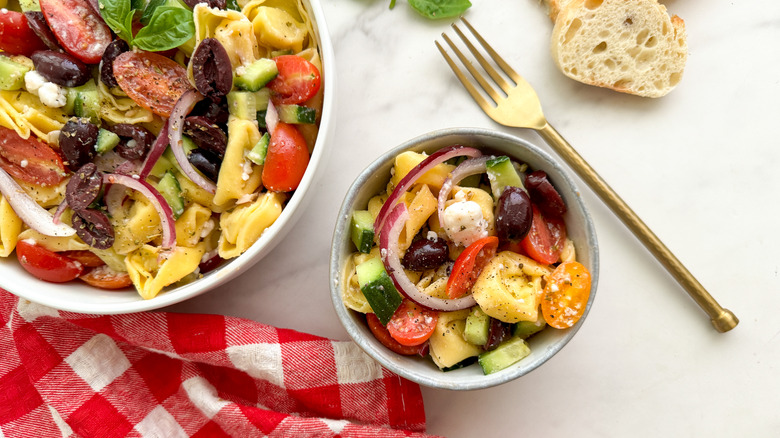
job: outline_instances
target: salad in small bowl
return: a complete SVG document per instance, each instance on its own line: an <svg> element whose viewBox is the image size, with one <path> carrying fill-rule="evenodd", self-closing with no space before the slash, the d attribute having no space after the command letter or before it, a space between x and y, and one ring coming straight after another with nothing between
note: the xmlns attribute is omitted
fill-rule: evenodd
<svg viewBox="0 0 780 438"><path fill-rule="evenodd" d="M330 266L332 299L339 318L351 336L369 354L392 371L424 385L452 389L475 389L497 385L528 373L549 359L575 335L593 303L598 277L598 249L592 221L572 180L550 156L522 139L494 131L478 129L448 129L424 135L387 152L368 167L351 186L341 208L334 235Z"/></svg>
<svg viewBox="0 0 780 438"><path fill-rule="evenodd" d="M23 0L6 4L0 17L0 286L27 299L60 309L89 313L123 313L159 308L207 291L243 272L267 254L293 226L326 152L325 139L329 131L334 90L334 59L319 3L307 0Z"/></svg>

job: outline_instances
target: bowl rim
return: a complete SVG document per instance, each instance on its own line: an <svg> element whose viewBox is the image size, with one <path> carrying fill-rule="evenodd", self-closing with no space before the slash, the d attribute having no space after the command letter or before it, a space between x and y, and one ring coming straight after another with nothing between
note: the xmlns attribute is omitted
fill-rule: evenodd
<svg viewBox="0 0 780 438"><path fill-rule="evenodd" d="M464 127L438 129L413 138L385 152L365 168L351 184L340 207L331 244L329 267L329 284L331 300L339 320L355 343L367 354L387 369L409 380L428 387L453 390L472 390L493 387L513 380L534 370L550 359L570 341L585 321L595 298L599 274L599 247L594 224L576 183L562 165L548 153L526 140L500 131L484 128L472 128ZM349 223L354 204L359 195L361 187L371 179L398 154L407 150L434 150L445 146L430 143L446 137L470 137L477 141L484 138L519 144L559 173L558 183L570 187L575 196L567 202L573 201L584 218L584 230L591 267L592 284L589 300L583 315L576 325L563 331L564 336L526 367L512 367L497 373L479 376L467 382L454 382L446 378L449 374L435 369L438 374L413 372L403 366L399 358L408 359L387 350L384 346L377 347L378 341L374 341L363 335L364 331L358 327L352 315L358 313L346 307L342 300L341 275L344 265L342 258L344 239L349 239Z"/></svg>
<svg viewBox="0 0 780 438"><path fill-rule="evenodd" d="M268 254L284 238L300 217L305 203L311 199L316 175L322 171L331 152L326 144L327 137L333 131L336 118L333 112L337 84L334 52L324 13L319 0L302 0L314 18L313 23L323 68L323 105L318 136L313 147L308 166L298 187L276 220L247 251L193 282L163 291L153 298L145 300L135 290L107 292L114 295L126 292L135 294L138 298L131 301L99 302L81 302L48 293L29 286L47 284L46 290L51 284L35 278L20 285L13 281L0 285L0 287L19 297L60 310L89 314L122 314L153 310L178 303L210 291L248 270ZM54 285L59 287L67 287L67 283ZM104 292L96 288L97 294Z"/></svg>

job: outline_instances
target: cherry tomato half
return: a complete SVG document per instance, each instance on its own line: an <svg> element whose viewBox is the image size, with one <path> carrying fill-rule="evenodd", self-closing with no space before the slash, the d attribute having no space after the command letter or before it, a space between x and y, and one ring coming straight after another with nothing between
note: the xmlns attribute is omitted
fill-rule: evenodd
<svg viewBox="0 0 780 438"><path fill-rule="evenodd" d="M519 243L523 250L528 256L541 263L546 264L551 264L558 261L566 239L566 228L563 219L559 217L544 217L536 205L533 205L533 218L531 228L527 236Z"/></svg>
<svg viewBox="0 0 780 438"><path fill-rule="evenodd" d="M272 102L275 104L300 104L312 98L320 90L321 80L320 73L316 66L298 55L284 55L274 58L279 72L276 78L269 82L267 86L272 92Z"/></svg>
<svg viewBox="0 0 780 438"><path fill-rule="evenodd" d="M33 137L26 140L22 138L13 130L0 126L0 167L15 178L33 184L46 186L58 184L65 179L66 174L64 165L60 156L47 144Z"/></svg>
<svg viewBox="0 0 780 438"><path fill-rule="evenodd" d="M433 333L438 320L438 312L422 308L412 301L408 299L404 299L402 303L393 315L387 325L387 329L392 338L405 346L416 346L421 344L428 340Z"/></svg>
<svg viewBox="0 0 780 438"><path fill-rule="evenodd" d="M11 55L24 55L29 57L34 51L47 49L46 45L39 38L31 29L28 25L27 18L20 12L6 10L0 14L0 50Z"/></svg>
<svg viewBox="0 0 780 438"><path fill-rule="evenodd" d="M95 64L99 63L106 48L112 41L111 31L102 18L92 7L87 0L39 0L41 10L52 32L66 51L87 64Z"/></svg>
<svg viewBox="0 0 780 438"><path fill-rule="evenodd" d="M473 243L466 248L456 260L447 283L447 294L449 298L453 299L461 297L467 294L472 288L483 269L495 255L500 240L494 236L488 236Z"/></svg>
<svg viewBox="0 0 780 438"><path fill-rule="evenodd" d="M280 122L272 134L268 148L265 162L262 172L262 183L269 191L288 192L296 189L303 177L309 161L309 152L305 139L295 126Z"/></svg>
<svg viewBox="0 0 780 438"><path fill-rule="evenodd" d="M147 109L160 116L169 117L178 99L188 90L192 88L187 76L186 69L172 60L156 53L127 51L121 54L114 60L113 69L119 87L134 101L140 106Z"/></svg>
<svg viewBox="0 0 780 438"><path fill-rule="evenodd" d="M83 266L78 262L62 255L51 251L43 247L21 239L17 244L16 249L17 257L22 267L34 276L42 280L50 282L59 283L71 281L80 275L83 270Z"/></svg>
<svg viewBox="0 0 780 438"><path fill-rule="evenodd" d="M118 272L111 269L106 266L101 266L90 270L84 274L80 275L79 279L94 287L111 290L126 288L132 285L132 280L127 272Z"/></svg>
<svg viewBox="0 0 780 438"><path fill-rule="evenodd" d="M385 347L398 354L410 356L420 354L425 348L425 344L416 346L406 346L393 339L386 327L382 325L378 317L373 313L369 313L365 315L369 328L373 334Z"/></svg>
<svg viewBox="0 0 780 438"><path fill-rule="evenodd" d="M549 277L543 293L543 298L541 302L541 306L544 319L550 326L560 329L572 327L583 315L589 298L591 285L591 276L586 267L575 261L569 261L559 265Z"/></svg>
<svg viewBox="0 0 780 438"><path fill-rule="evenodd" d="M69 251L64 251L60 253L69 258L77 261L85 267L92 268L102 266L106 264L101 258L91 251L87 250L73 250Z"/></svg>

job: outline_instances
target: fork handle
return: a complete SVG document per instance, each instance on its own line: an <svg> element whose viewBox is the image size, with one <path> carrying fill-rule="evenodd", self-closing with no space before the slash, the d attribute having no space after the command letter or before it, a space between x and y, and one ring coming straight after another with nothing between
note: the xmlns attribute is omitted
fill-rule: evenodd
<svg viewBox="0 0 780 438"><path fill-rule="evenodd" d="M614 191L600 176L548 122L542 128L536 129L540 135L608 206L680 284L693 299L710 317L712 323L716 330L722 333L733 329L739 322L738 318L730 311L721 307L718 303L674 255L626 203Z"/></svg>

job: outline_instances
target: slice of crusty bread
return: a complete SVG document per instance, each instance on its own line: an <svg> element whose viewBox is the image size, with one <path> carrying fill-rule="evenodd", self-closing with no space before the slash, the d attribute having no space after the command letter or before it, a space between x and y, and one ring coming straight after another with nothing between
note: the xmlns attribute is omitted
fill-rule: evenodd
<svg viewBox="0 0 780 438"><path fill-rule="evenodd" d="M654 0L547 0L551 15L555 9L555 24L552 35L551 48L553 59L564 74L578 81L588 84L646 97L663 97L680 82L687 58L687 45L684 21L676 16L669 17L665 7Z"/></svg>

